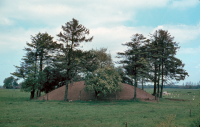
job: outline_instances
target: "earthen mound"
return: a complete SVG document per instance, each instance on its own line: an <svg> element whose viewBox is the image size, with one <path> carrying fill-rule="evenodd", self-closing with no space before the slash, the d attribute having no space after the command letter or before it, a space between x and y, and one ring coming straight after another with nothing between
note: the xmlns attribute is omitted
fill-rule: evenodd
<svg viewBox="0 0 200 127"><path fill-rule="evenodd" d="M84 86L84 81L82 81L78 82L70 83L68 86L68 94L67 96L68 100L73 100L71 101L78 100L85 100L83 101L91 100L95 99L95 97L94 93L86 93L84 90L85 84ZM130 86L132 85L122 83L122 91L108 95L108 96L101 98L104 100L129 100L134 98L134 86ZM56 89L48 93L48 100L64 100L65 90L66 85ZM137 88L137 93L136 97L139 99L144 100L154 100L155 98L154 96L150 94L139 88ZM43 99L47 100L47 94L45 94L45 95L38 98L38 100L43 100Z"/></svg>

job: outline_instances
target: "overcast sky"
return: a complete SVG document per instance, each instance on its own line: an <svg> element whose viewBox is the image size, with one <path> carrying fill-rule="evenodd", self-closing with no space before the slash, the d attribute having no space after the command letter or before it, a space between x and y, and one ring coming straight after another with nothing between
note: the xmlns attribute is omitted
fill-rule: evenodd
<svg viewBox="0 0 200 127"><path fill-rule="evenodd" d="M20 65L21 58L26 53L22 50L26 47L26 42L31 42L30 37L31 35L35 36L39 32L47 32L57 40L56 36L61 30L61 26L75 18L83 25L90 30L90 36L94 36L93 41L82 46L84 50L94 49L104 47L108 49L108 53L110 52L114 61L118 60L115 57L117 52L123 51L127 48L120 44L130 41L132 34L139 33L147 37L151 33L159 29L168 30L171 35L175 37L175 41L179 43L180 49L177 54L176 57L182 60L185 64L185 68L190 76L183 81L179 82L179 84L190 81L195 82L200 81L200 5L200 0L55 0L11 0L0 0L0 78L0 85L3 85L3 80L8 77L11 76L10 73L15 71L15 67L12 65Z"/></svg>

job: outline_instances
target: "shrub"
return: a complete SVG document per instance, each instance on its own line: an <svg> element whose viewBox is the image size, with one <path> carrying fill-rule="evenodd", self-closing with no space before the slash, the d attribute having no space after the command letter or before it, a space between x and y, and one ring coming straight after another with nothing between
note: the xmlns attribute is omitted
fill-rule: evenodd
<svg viewBox="0 0 200 127"><path fill-rule="evenodd" d="M98 97L102 96L106 96L107 95L121 90L121 78L119 74L118 74L114 68L107 66L109 67L101 68L98 69L92 73L88 73L85 78L86 88L85 86L85 91L88 92L94 92L96 97L96 99L100 99Z"/></svg>

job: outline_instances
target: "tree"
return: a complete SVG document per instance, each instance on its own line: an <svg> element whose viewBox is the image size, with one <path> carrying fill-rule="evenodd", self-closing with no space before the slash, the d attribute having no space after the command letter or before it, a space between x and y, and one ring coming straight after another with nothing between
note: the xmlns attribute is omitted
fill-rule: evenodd
<svg viewBox="0 0 200 127"><path fill-rule="evenodd" d="M24 49L27 51L33 51L35 55L35 61L36 65L38 60L39 62L39 72L38 72L40 76L38 77L43 77L42 74L43 74L42 71L44 67L45 63L43 62L48 61L49 58L53 56L52 55L56 49L58 49L60 46L60 44L57 44L57 43L53 41L53 37L52 37L47 33L40 33L39 31L39 33L35 35L37 36L31 36L32 43L28 43L26 44L30 47ZM43 82L42 78L39 78L38 83L40 84L38 88L37 89L39 90L37 96L40 96L41 95L41 91Z"/></svg>
<svg viewBox="0 0 200 127"><path fill-rule="evenodd" d="M39 78L37 71L38 66L37 65L34 61L31 60L32 56L33 55L29 55L29 53L27 53L27 57L26 55L24 59L23 58L25 65L26 68L24 68L25 70L25 76L21 86L23 86L20 88L27 92L31 92L30 99L33 99L35 94L35 90L37 90L39 84L37 83L38 81L38 76Z"/></svg>
<svg viewBox="0 0 200 127"><path fill-rule="evenodd" d="M27 43L27 45L28 47L24 49L26 51L26 55L22 58L21 66L15 66L16 68L16 72L12 73L11 74L18 77L19 78L23 78L24 80L22 84L22 89L23 89L28 92L31 92L30 100L34 98L35 91L37 90L39 91L37 95L39 96L42 88L42 84L44 83L43 75L42 71L45 65L46 65L45 62L49 60L49 59L54 53L54 51L61 45L59 45L55 42L53 42L53 37L52 37L46 33L40 33L40 32L35 36L31 36L31 43Z"/></svg>
<svg viewBox="0 0 200 127"><path fill-rule="evenodd" d="M150 63L149 66L149 67L154 74L153 78L154 84L154 90L153 95L156 95L156 84L157 86L157 95L159 98L159 94L160 80L161 80L161 88L160 97L162 97L163 85L163 84L167 79L168 76L170 80L171 79L175 79L177 81L184 80L188 73L183 69L184 65L179 59L175 57L178 48L179 49L180 48L177 43L173 41L175 39L167 32L169 31L161 30L156 31L155 30L154 34L149 35L151 36L151 41L148 45L149 59L148 63ZM166 77L165 79L163 78Z"/></svg>
<svg viewBox="0 0 200 127"><path fill-rule="evenodd" d="M42 89L40 90L46 92L44 93L48 93L48 92L55 89L55 86L60 82L57 80L57 76L60 76L60 74L54 71L54 69L49 66L45 67L45 68L42 73L44 74L40 74L43 76L41 80L43 80ZM59 82L56 82L57 81Z"/></svg>
<svg viewBox="0 0 200 127"><path fill-rule="evenodd" d="M13 82L13 85L14 87L19 85L15 79Z"/></svg>
<svg viewBox="0 0 200 127"><path fill-rule="evenodd" d="M93 50L91 50L82 52L82 55L78 58L76 59L79 59L79 72L81 73L85 73L85 74L89 72L92 72L98 69L98 68L102 68L106 66L110 66L114 67L111 57L111 55L105 52L108 50L106 48L102 48L98 50L91 49Z"/></svg>
<svg viewBox="0 0 200 127"><path fill-rule="evenodd" d="M123 64L123 66L126 71L127 75L128 75L133 78L134 78L134 84L135 88L134 97L134 101L136 98L136 92L137 82L138 78L142 71L146 69L146 61L144 57L145 52L143 46L145 46L145 40L146 38L141 34L136 34L132 36L131 42L126 42L125 44L121 44L128 47L128 49L124 52L118 52L118 58L123 58L123 60L121 60L117 63Z"/></svg>
<svg viewBox="0 0 200 127"><path fill-rule="evenodd" d="M116 70L119 74L122 80L122 83L127 83L125 84L133 85L133 79L132 81L131 77L128 76L123 68L123 67L120 66L115 68Z"/></svg>
<svg viewBox="0 0 200 127"><path fill-rule="evenodd" d="M108 95L109 94L114 93L121 90L121 78L119 74L117 72L113 67L107 66L108 67L100 68L91 73L88 73L85 78L85 82L86 88L85 86L85 91L89 92L93 92L95 93L95 97L98 101L99 97Z"/></svg>
<svg viewBox="0 0 200 127"><path fill-rule="evenodd" d="M30 75L26 77L26 78L21 84L22 87L20 88L22 89L26 92L31 92L30 99L33 99L34 98L35 90L36 88L37 90L37 84L38 86L36 79L35 80L35 75L36 74L32 73L27 74Z"/></svg>
<svg viewBox="0 0 200 127"><path fill-rule="evenodd" d="M106 53L107 49L105 48L101 48L98 50L91 50L91 52L93 52L95 54L96 58L95 57L98 67L101 68L102 68L106 66L114 66L112 61L111 56L110 54Z"/></svg>
<svg viewBox="0 0 200 127"><path fill-rule="evenodd" d="M150 38L151 36L150 42L149 40L147 45L148 51L148 62L150 74L149 78L154 82L154 86L153 93L152 95L156 95L156 87L158 84L158 92L159 90L159 84L158 82L160 77L159 73L160 75L160 62L159 64L160 60L159 62L160 54L159 54L160 52L159 47L158 34L156 30L154 33L155 34L150 34Z"/></svg>
<svg viewBox="0 0 200 127"><path fill-rule="evenodd" d="M5 78L3 83L4 83L3 87L7 89L10 89L14 87L12 86L17 86L18 85L16 81L17 79L16 80L13 76L9 76L11 77Z"/></svg>
<svg viewBox="0 0 200 127"><path fill-rule="evenodd" d="M83 73L92 72L99 68L99 62L97 57L98 57L94 50L91 50L83 52L82 56L80 58L79 56L81 71Z"/></svg>
<svg viewBox="0 0 200 127"><path fill-rule="evenodd" d="M25 70L26 67L24 62L21 62L20 66L15 66L16 70L16 71L10 74L19 78L23 78L24 80L26 73L26 68Z"/></svg>
<svg viewBox="0 0 200 127"><path fill-rule="evenodd" d="M59 40L64 43L63 44L61 48L62 52L63 52L64 58L62 62L63 63L65 64L66 72L66 85L64 101L67 101L67 97L68 85L69 81L76 75L72 74L75 72L71 71L78 65L74 64L77 62L76 56L80 54L75 54L74 50L78 50L76 49L80 44L81 42L86 41L84 42L92 41L93 37L86 39L85 35L89 35L89 30L83 26L84 25L79 24L78 20L77 20L73 18L72 21L66 23L64 27L63 25L62 28L63 32L61 32L57 35L60 39Z"/></svg>

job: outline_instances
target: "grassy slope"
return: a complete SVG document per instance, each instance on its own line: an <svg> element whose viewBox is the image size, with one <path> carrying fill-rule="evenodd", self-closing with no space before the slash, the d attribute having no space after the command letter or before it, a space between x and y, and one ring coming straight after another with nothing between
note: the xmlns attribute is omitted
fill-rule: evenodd
<svg viewBox="0 0 200 127"><path fill-rule="evenodd" d="M164 120L166 120L168 115L176 115L172 123L179 126L188 127L191 123L191 121L199 116L200 112L200 90L188 90L172 89L164 90L175 94L180 94L176 98L183 99L193 99L190 106L190 101L173 101L162 99L161 98L159 103L155 102L139 102L141 101L133 102L129 101L107 102L75 102L71 103L67 102L50 101L46 102L33 100L31 101L28 100L30 93L25 93L18 90L12 90L0 89L0 126L9 127L31 127L29 126L36 127L47 127L51 126L56 127L68 126L95 127L93 126L102 127L120 127L125 126L124 122L125 123L127 120L128 126L147 127L153 127L157 124ZM189 116L189 109L192 109L192 117ZM147 92L152 92L152 89L147 89Z"/></svg>

